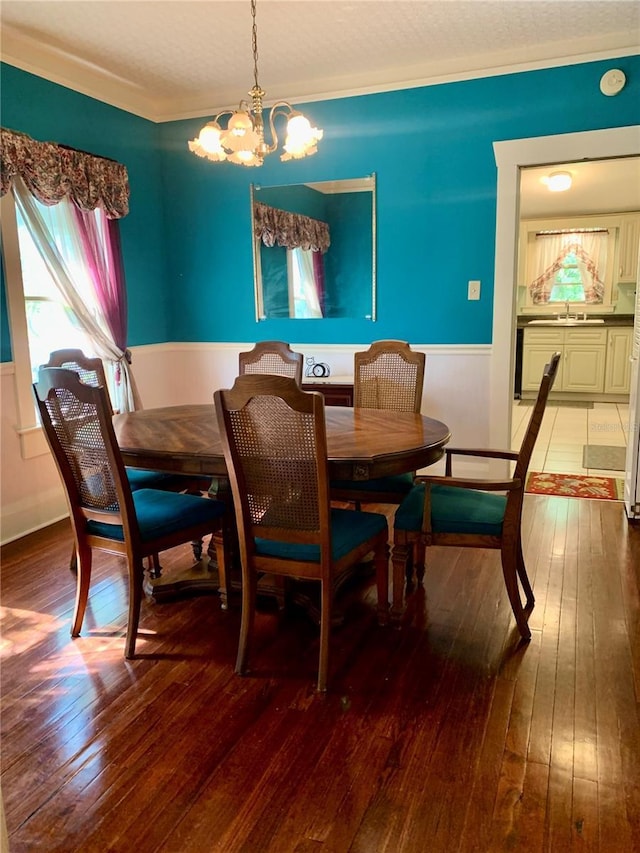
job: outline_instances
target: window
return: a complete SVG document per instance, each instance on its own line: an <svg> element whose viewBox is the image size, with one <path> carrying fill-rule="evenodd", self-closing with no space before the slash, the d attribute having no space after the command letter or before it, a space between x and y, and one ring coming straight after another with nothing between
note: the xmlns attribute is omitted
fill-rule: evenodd
<svg viewBox="0 0 640 853"><path fill-rule="evenodd" d="M78 345L89 351L88 338L94 341L93 352L113 365L117 384L113 405L123 411L131 411L139 402L130 370L126 339L126 289L117 220L129 213L129 186L126 166L113 160L54 143L36 141L25 134L0 127L2 170L1 225L2 251L11 335L18 416L17 430L25 459L48 451L37 421L32 391L33 368L48 358L50 350ZM34 247L45 262L38 260ZM87 337L79 335L80 325Z"/></svg>
<svg viewBox="0 0 640 853"><path fill-rule="evenodd" d="M315 255L322 263L322 254L301 248L294 249L287 249L287 262L289 289L289 303L290 317L301 319L312 318L322 318L323 314L321 304L322 292L317 280L318 273Z"/></svg>
<svg viewBox="0 0 640 853"><path fill-rule="evenodd" d="M62 295L38 249L13 194L8 192L1 200L2 248L14 365L18 414L17 430L21 440L23 458L31 458L48 452L46 442L39 425L31 386L37 374L37 367L48 360L51 350L78 347L88 355L98 355L90 337L80 329L76 314ZM55 237L56 246L70 272L77 277L82 300L86 300L94 320L98 321L101 312L92 296L89 279L78 255L74 255L74 242L71 238L70 229L64 225L64 212L65 202L51 206L42 205L33 199ZM103 359L113 401L119 399L114 388L114 371L111 363ZM105 216L100 209L93 212L98 217Z"/></svg>
<svg viewBox="0 0 640 853"><path fill-rule="evenodd" d="M585 302L585 283L582 278L575 251L568 251L562 260L550 290L549 303Z"/></svg>
<svg viewBox="0 0 640 853"><path fill-rule="evenodd" d="M559 305L580 306L580 310L602 313L614 310L613 300L615 293L613 286L614 259L620 222L619 215L604 215L596 217L576 217L554 220L529 220L521 224L520 244L523 251L522 261L519 265L519 311L523 313L556 313Z"/></svg>
<svg viewBox="0 0 640 853"><path fill-rule="evenodd" d="M58 349L79 348L88 356L96 355L91 339L82 329L73 310L61 294L31 236L29 229L20 212L16 208L16 217L25 311L29 357L32 381L37 381L38 366L48 361L51 352ZM36 202L41 215L47 222L51 233L55 235L56 243L72 273L74 280L82 283L82 300L92 307L92 314L97 314L90 282L80 258L74 256L70 235L66 232L65 221L59 205L47 207ZM113 397L113 388L109 390Z"/></svg>

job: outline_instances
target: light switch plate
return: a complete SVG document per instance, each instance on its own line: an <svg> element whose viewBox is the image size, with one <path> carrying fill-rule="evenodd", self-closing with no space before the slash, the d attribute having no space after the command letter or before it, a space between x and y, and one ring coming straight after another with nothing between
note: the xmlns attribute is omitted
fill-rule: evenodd
<svg viewBox="0 0 640 853"><path fill-rule="evenodd" d="M481 283L480 280L470 280L468 283L468 300L480 300L480 287Z"/></svg>

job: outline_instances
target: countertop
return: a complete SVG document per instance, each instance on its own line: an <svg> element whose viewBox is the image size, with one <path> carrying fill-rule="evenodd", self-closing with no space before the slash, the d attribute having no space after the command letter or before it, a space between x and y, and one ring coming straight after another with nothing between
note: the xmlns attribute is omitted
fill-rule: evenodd
<svg viewBox="0 0 640 853"><path fill-rule="evenodd" d="M634 314L588 314L589 318L602 318L604 322L601 327L611 327L634 326ZM531 320L548 320L553 321L554 317L547 314L532 315L521 315L517 317L517 328L526 328ZM564 327L558 323L560 328ZM590 328L587 324L586 328Z"/></svg>

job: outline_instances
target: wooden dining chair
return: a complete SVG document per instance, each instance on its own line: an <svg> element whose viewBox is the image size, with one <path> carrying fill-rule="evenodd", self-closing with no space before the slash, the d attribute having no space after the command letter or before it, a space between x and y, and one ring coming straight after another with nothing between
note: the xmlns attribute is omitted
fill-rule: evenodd
<svg viewBox="0 0 640 853"><path fill-rule="evenodd" d="M385 515L331 508L329 499L324 399L319 392L303 392L294 378L269 375L244 375L237 378L232 389L215 391L214 399L235 508L242 570L242 617L236 672L244 674L252 640L258 575L265 573L319 582L321 599L319 663L317 685L319 691L326 691L329 665L329 644L333 601L337 578L373 551L377 583L378 621L384 625L388 617L388 528Z"/></svg>
<svg viewBox="0 0 640 853"><path fill-rule="evenodd" d="M134 657L143 586L143 559L170 548L221 531L225 503L198 496L145 488L132 491L113 429L111 404L105 387L84 384L73 370L59 368L41 368L33 388L44 431L64 485L73 531L78 562L76 601L71 630L72 637L79 637L88 599L94 549L124 556L127 560L129 580L129 601L125 657ZM224 550L220 536L216 543L218 560L224 560Z"/></svg>
<svg viewBox="0 0 640 853"><path fill-rule="evenodd" d="M132 490L147 488L161 489L166 491L187 492L195 494L208 490L210 481L204 478L143 469L138 469L127 466L125 470ZM87 356L81 349L69 348L50 352L49 360L43 367L58 367L74 370L83 383L95 387L104 387L109 395L104 365L100 358ZM70 570L77 571L77 557L74 548L70 560ZM194 554L198 559L202 552L202 543L193 542Z"/></svg>
<svg viewBox="0 0 640 853"><path fill-rule="evenodd" d="M425 354L413 350L406 342L394 340L382 340L372 343L367 351L354 353L354 407L382 409L419 413L421 409L425 367ZM331 481L331 495L333 500L355 502L357 508L363 503L382 503L399 504L413 486L415 471L397 475L362 481Z"/></svg>
<svg viewBox="0 0 640 853"><path fill-rule="evenodd" d="M101 358L87 356L82 350L70 348L57 350L50 353L49 360L43 367L58 367L72 370L77 373L82 382L94 387L104 387L109 395L107 379ZM132 489L145 488L165 488L172 491L180 491L187 490L192 483L182 476L159 471L152 471L127 467L126 471Z"/></svg>
<svg viewBox="0 0 640 853"><path fill-rule="evenodd" d="M504 582L519 632L524 639L531 639L528 618L535 601L526 570L521 541L521 520L528 468L558 367L561 353L554 353L544 370L536 401L519 451L504 450L445 448L446 468L444 476L421 476L395 512L393 553L392 557L394 597L392 619L401 616L402 588L413 545L417 545L415 568L419 582L423 581L425 548L432 545L500 549ZM494 480L455 477L452 472L453 455L508 460L516 463L512 475L504 479ZM518 583L518 579L525 597L523 606Z"/></svg>
<svg viewBox="0 0 640 853"><path fill-rule="evenodd" d="M287 343L279 341L263 341L255 344L252 350L239 353L239 375L261 373L273 374L292 377L300 386L302 382L303 366L303 353L294 352Z"/></svg>

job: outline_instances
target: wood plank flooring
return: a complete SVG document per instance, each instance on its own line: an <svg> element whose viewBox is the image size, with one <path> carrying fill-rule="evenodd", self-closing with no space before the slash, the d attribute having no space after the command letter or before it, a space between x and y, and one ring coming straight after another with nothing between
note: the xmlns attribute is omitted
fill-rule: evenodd
<svg viewBox="0 0 640 853"><path fill-rule="evenodd" d="M344 594L346 622L333 633L330 691L325 697L314 692L318 645L316 627L295 607L280 615L267 601L260 614L250 676L233 675L239 624L239 607L223 612L215 595L143 608L137 660L123 661L127 577L122 560L98 555L83 637L68 638L75 583L68 567L70 531L63 522L2 549L2 788L11 852L223 853L432 853L460 851L593 851L631 853L640 849L640 528L627 524L621 502L525 496L525 553L537 601L530 644L519 643L495 552L430 549L424 587L409 593L405 618L400 630L375 625L375 589L369 581ZM191 562L189 547L168 554L163 565Z"/></svg>

